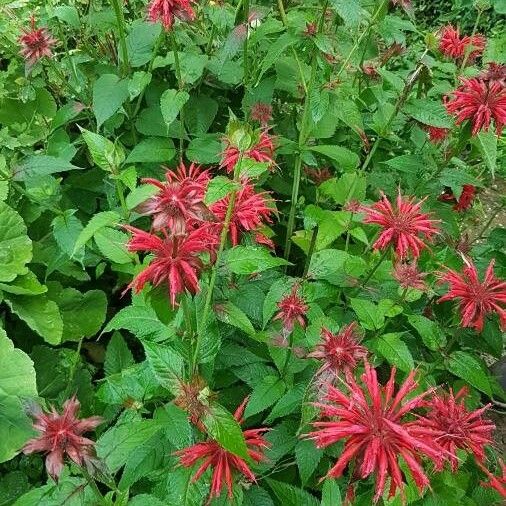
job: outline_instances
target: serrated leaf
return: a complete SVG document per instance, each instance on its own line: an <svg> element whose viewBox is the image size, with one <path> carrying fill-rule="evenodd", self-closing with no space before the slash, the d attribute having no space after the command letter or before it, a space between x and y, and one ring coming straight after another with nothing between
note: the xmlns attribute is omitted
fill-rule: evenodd
<svg viewBox="0 0 506 506"><path fill-rule="evenodd" d="M445 346L446 344L446 337L443 331L437 323L421 315L408 315L408 322L415 328L422 338L423 343L431 350L435 351Z"/></svg>
<svg viewBox="0 0 506 506"><path fill-rule="evenodd" d="M210 205L223 198L227 196L232 190L241 188L238 184L228 178L224 176L216 176L209 182L204 199L204 203L207 205Z"/></svg>
<svg viewBox="0 0 506 506"><path fill-rule="evenodd" d="M75 209L68 209L70 210L65 210L63 214L55 217L52 222L53 233L56 241L61 250L70 257L72 256L77 239L82 231L83 230L83 226L80 220L74 215L76 211Z"/></svg>
<svg viewBox="0 0 506 506"><path fill-rule="evenodd" d="M106 375L112 375L120 372L134 363L134 360L131 352L127 344L119 332L114 332L107 346L105 357L104 370Z"/></svg>
<svg viewBox="0 0 506 506"><path fill-rule="evenodd" d="M152 23L142 19L137 19L131 23L129 32L126 38L126 41L129 63L131 67L139 67L147 63L151 60L154 46L158 37L160 36L161 28L160 24L156 23Z"/></svg>
<svg viewBox="0 0 506 506"><path fill-rule="evenodd" d="M87 130L85 129L81 129L82 135L88 147L91 156L95 164L104 170L111 172L114 172L118 169L125 159L125 155L123 150L120 146L115 144L103 136Z"/></svg>
<svg viewBox="0 0 506 506"><path fill-rule="evenodd" d="M176 153L173 141L170 139L154 137L150 137L139 142L130 153L126 159L126 163L138 163L136 162L146 163L167 162L173 159Z"/></svg>
<svg viewBox="0 0 506 506"><path fill-rule="evenodd" d="M38 155L30 155L19 163L19 165L14 166L13 175L13 179L17 181L26 181L38 176L44 176L64 172L76 170L82 170L83 168L72 164L67 160L53 156L37 154Z"/></svg>
<svg viewBox="0 0 506 506"><path fill-rule="evenodd" d="M286 386L283 380L276 376L267 376L260 381L255 387L249 399L245 412L245 416L246 418L254 415L270 407L280 399L286 390Z"/></svg>
<svg viewBox="0 0 506 506"><path fill-rule="evenodd" d="M137 187L128 194L126 198L126 203L129 210L135 209L138 205L144 202L157 193L158 193L159 189L153 185L148 184L144 184Z"/></svg>
<svg viewBox="0 0 506 506"><path fill-rule="evenodd" d="M0 290L9 293L17 295L39 295L47 292L47 287L41 284L33 272L29 271L25 274L17 276L14 280L8 283L0 283Z"/></svg>
<svg viewBox="0 0 506 506"><path fill-rule="evenodd" d="M224 254L224 263L232 273L246 275L264 271L276 267L290 264L285 259L272 256L266 248L251 246L237 246L228 250Z"/></svg>
<svg viewBox="0 0 506 506"><path fill-rule="evenodd" d="M319 186L319 190L322 194L330 197L337 203L341 205L353 200L362 201L365 199L366 187L367 184L365 175L359 173L353 172L344 174L339 178L333 178L324 182Z"/></svg>
<svg viewBox="0 0 506 506"><path fill-rule="evenodd" d="M494 177L497 164L497 146L498 138L496 134L493 130L486 131L481 131L473 138L473 142L478 148L482 156L484 161L491 173L491 176Z"/></svg>
<svg viewBox="0 0 506 506"><path fill-rule="evenodd" d="M331 0L331 4L347 26L357 26L363 18L364 12L360 4L360 0Z"/></svg>
<svg viewBox="0 0 506 506"><path fill-rule="evenodd" d="M101 253L108 259L115 263L122 264L132 263L133 259L133 255L127 250L126 245L128 239L128 235L121 231L107 227L103 227L95 233L93 237Z"/></svg>
<svg viewBox="0 0 506 506"><path fill-rule="evenodd" d="M354 170L359 164L359 156L355 153L344 147L335 145L320 145L316 146L312 146L310 149L327 157L334 161L337 168L346 171Z"/></svg>
<svg viewBox="0 0 506 506"><path fill-rule="evenodd" d="M160 384L176 395L179 391L179 387L183 376L184 362L182 357L172 348L168 345L144 341L143 344L146 355L146 359L152 369Z"/></svg>
<svg viewBox="0 0 506 506"><path fill-rule="evenodd" d="M185 91L170 89L165 90L160 99L160 104L162 116L168 128L175 119L176 119L180 111L189 98L189 94Z"/></svg>
<svg viewBox="0 0 506 506"><path fill-rule="evenodd" d="M326 249L318 251L313 255L308 273L312 279L322 279L338 286L351 286L354 282L354 280L366 272L367 268L366 262L360 257L352 255L342 250L330 249Z"/></svg>
<svg viewBox="0 0 506 506"><path fill-rule="evenodd" d="M292 413L299 409L301 406L306 386L302 384L298 384L291 388L277 401L271 412L265 420L266 423L272 423L276 419Z"/></svg>
<svg viewBox="0 0 506 506"><path fill-rule="evenodd" d="M117 224L120 220L120 216L116 212L110 211L104 211L93 216L78 236L74 247L72 256L74 256L94 235L99 230L104 227Z"/></svg>
<svg viewBox="0 0 506 506"><path fill-rule="evenodd" d="M236 327L251 336L255 335L255 330L247 315L239 308L230 302L224 302L226 303L220 304L218 308L215 308L216 318L223 322Z"/></svg>
<svg viewBox="0 0 506 506"><path fill-rule="evenodd" d="M401 339L402 333L389 333L373 339L367 343L378 353L385 358L390 365L395 366L399 369L405 372L411 372L414 368L414 361L410 351L406 344Z"/></svg>
<svg viewBox="0 0 506 506"><path fill-rule="evenodd" d="M276 41L269 46L267 53L264 57L262 61L262 66L259 75L257 79L257 83L260 82L265 72L274 64L287 48L291 46L297 42L297 38L293 33L287 32L281 35Z"/></svg>
<svg viewBox="0 0 506 506"><path fill-rule="evenodd" d="M322 498L320 506L342 506L342 500L339 486L336 480L328 479L324 481L322 492Z"/></svg>
<svg viewBox="0 0 506 506"><path fill-rule="evenodd" d="M453 124L451 119L441 101L435 101L428 99L421 99L413 98L403 107L403 112L423 124L440 128L451 128Z"/></svg>
<svg viewBox="0 0 506 506"><path fill-rule="evenodd" d="M385 320L384 317L384 313L380 310L376 304L371 301L364 299L352 298L350 301L351 305L363 327L369 330L379 330L383 325Z"/></svg>
<svg viewBox="0 0 506 506"><path fill-rule="evenodd" d="M92 108L96 118L98 129L108 119L119 110L123 103L129 96L127 79L121 79L117 76L113 74L102 74L95 82L93 86L93 103Z"/></svg>
<svg viewBox="0 0 506 506"><path fill-rule="evenodd" d="M314 441L308 440L303 440L298 442L295 448L295 456L301 479L303 485L306 484L316 469L323 455L323 449L316 448Z"/></svg>
<svg viewBox="0 0 506 506"><path fill-rule="evenodd" d="M314 496L302 489L284 482L279 481L268 478L265 479L267 483L283 506L316 506L320 503Z"/></svg>
<svg viewBox="0 0 506 506"><path fill-rule="evenodd" d="M451 353L447 365L449 371L456 376L462 379L474 387L487 395L491 396L491 386L487 374L478 360L470 354L466 352L458 350Z"/></svg>

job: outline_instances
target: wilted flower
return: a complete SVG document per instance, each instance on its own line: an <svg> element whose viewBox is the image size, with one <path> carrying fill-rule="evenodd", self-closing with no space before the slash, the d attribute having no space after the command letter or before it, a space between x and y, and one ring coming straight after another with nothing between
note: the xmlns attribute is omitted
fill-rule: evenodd
<svg viewBox="0 0 506 506"><path fill-rule="evenodd" d="M353 200L348 201L343 207L343 210L353 213L357 213L361 211L362 207L361 203L357 200Z"/></svg>
<svg viewBox="0 0 506 506"><path fill-rule="evenodd" d="M401 196L400 189L394 207L383 192L381 200L369 207L363 206L361 210L366 213L364 223L377 224L384 229L372 247L376 249L384 249L391 245L395 248L396 254L401 261L411 253L415 258L419 257L421 249L427 247L419 236L430 240L437 232L436 221L431 219L429 214L421 212L421 206L425 199L415 204L414 198L408 198Z"/></svg>
<svg viewBox="0 0 506 506"><path fill-rule="evenodd" d="M467 388L463 387L455 396L452 391L439 395L435 395L424 403L428 411L424 416L419 416L411 431L420 437L436 442L444 451L444 458L449 461L452 471L456 471L458 467L457 449L470 451L479 462L483 462L485 455L485 445L492 444L492 432L495 427L493 423L482 417L488 406L470 412L463 402L468 393ZM438 469L442 469L443 463L438 463Z"/></svg>
<svg viewBox="0 0 506 506"><path fill-rule="evenodd" d="M504 89L506 86L506 64L498 64L491 61L488 65L487 69L483 71L480 75L480 79L486 82L496 82L500 84Z"/></svg>
<svg viewBox="0 0 506 506"><path fill-rule="evenodd" d="M303 33L304 36L309 37L314 37L317 33L318 28L316 22L308 22Z"/></svg>
<svg viewBox="0 0 506 506"><path fill-rule="evenodd" d="M170 170L166 171L166 183L150 178L145 178L141 181L155 186L159 189L159 192L137 207L138 213L153 216L152 225L153 230L157 231L167 227L173 235L181 235L185 233L188 220L203 221L213 219L213 215L203 202L210 176L207 170L202 171L200 167L191 164L188 170L182 162L176 172Z"/></svg>
<svg viewBox="0 0 506 506"><path fill-rule="evenodd" d="M271 222L271 216L274 211L272 207L268 206L273 202L270 196L267 192L255 192L254 186L246 180L243 180L241 189L237 192L231 219L229 228L231 240L234 246L238 244L242 233L245 232L255 231L263 225ZM220 221L224 222L230 198L230 194L211 205L211 210Z"/></svg>
<svg viewBox="0 0 506 506"><path fill-rule="evenodd" d="M472 135L476 135L481 130L488 131L493 120L495 124L497 135L501 135L503 127L506 123L506 89L498 81L486 81L478 78L462 79L462 85L452 92L453 96L445 102L445 106L448 112L456 117L456 123L460 124L469 119L472 123Z"/></svg>
<svg viewBox="0 0 506 506"><path fill-rule="evenodd" d="M486 270L484 280L480 282L476 267L471 260L464 257L465 266L461 274L449 269L440 276L442 282L449 283L449 292L441 297L438 302L453 300L459 300L459 307L461 314L461 326L474 328L480 333L483 329L485 316L490 313L497 313L499 317L501 328L506 330L506 282L501 280L494 275L494 260L492 260Z"/></svg>
<svg viewBox="0 0 506 506"><path fill-rule="evenodd" d="M488 482L481 482L481 486L492 488L496 490L501 496L501 497L506 498L506 465L502 459L499 459L499 463L501 467L502 476L496 476L491 473L486 467L482 465L480 466L487 476L489 480Z"/></svg>
<svg viewBox="0 0 506 506"><path fill-rule="evenodd" d="M432 143L437 144L441 142L447 138L451 130L447 128L442 128L431 126L427 126L426 128L427 134L428 132L429 139Z"/></svg>
<svg viewBox="0 0 506 506"><path fill-rule="evenodd" d="M209 389L205 381L202 377L197 375L193 377L187 382L181 381L178 386L178 394L173 401L175 405L187 412L189 421L204 432L205 430L201 420L204 415L210 411L209 406L209 400L214 396Z"/></svg>
<svg viewBox="0 0 506 506"><path fill-rule="evenodd" d="M82 436L84 433L92 431L102 422L102 418L95 416L82 419L76 418L80 407L80 403L75 396L65 402L63 406L63 412L61 416L53 407L49 413L45 413L37 407L33 415L34 419L33 427L39 434L36 438L30 439L23 448L23 453L28 454L38 452L42 452L46 454L45 466L48 473L53 479L57 480L62 471L64 463L64 456L66 455L79 466L85 465L89 468L93 468L96 460L94 452L94 441Z"/></svg>
<svg viewBox="0 0 506 506"><path fill-rule="evenodd" d="M195 13L191 5L195 0L151 0L148 6L148 17L151 22L155 22L160 21L165 30L171 30L175 17L183 21L189 21L195 19Z"/></svg>
<svg viewBox="0 0 506 506"><path fill-rule="evenodd" d="M306 166L304 169L305 174L316 184L319 185L333 177L333 175L329 168L326 167L313 169L313 168Z"/></svg>
<svg viewBox="0 0 506 506"><path fill-rule="evenodd" d="M197 481L210 466L213 470L209 498L219 497L224 487L228 489L228 497L233 498L233 470L239 472L249 481L256 482L256 478L246 461L224 449L217 441L211 439L194 445L176 452L179 457L181 465L185 467L192 467L197 461L204 460L191 480ZM269 430L267 427L257 429L247 429L242 432L248 449L248 454L253 461L258 463L264 459L263 451L270 446L262 434ZM236 409L234 416L237 422L242 423L242 418L248 398Z"/></svg>
<svg viewBox="0 0 506 506"><path fill-rule="evenodd" d="M274 320L281 320L283 323L283 327L288 331L292 331L296 322L298 322L301 327L305 327L306 323L306 314L309 308L302 296L298 295L299 286L296 282L292 287L291 292L280 300L277 305L279 311L274 318Z"/></svg>
<svg viewBox="0 0 506 506"><path fill-rule="evenodd" d="M133 288L136 292L140 292L148 281L155 287L166 282L171 303L175 307L176 296L185 289L194 294L199 292L198 277L204 266L203 262L198 255L202 253L213 254L218 242L216 235L212 233L209 226L202 226L197 229L190 231L184 236L170 236L165 229L161 230L163 238L128 225L124 225L125 229L133 234L127 245L130 252L145 252L152 253L154 257L146 268L133 279L128 288Z"/></svg>
<svg viewBox="0 0 506 506"><path fill-rule="evenodd" d="M21 53L31 66L42 57L46 57L50 58L52 55L52 48L57 42L45 28L36 28L36 22L33 14L30 19L30 30L23 30L23 34L19 38L19 42L21 46Z"/></svg>
<svg viewBox="0 0 506 506"><path fill-rule="evenodd" d="M399 284L400 287L404 289L416 289L422 291L428 289L424 279L427 275L427 273L419 272L416 261L410 263L396 262L392 274L394 278Z"/></svg>
<svg viewBox="0 0 506 506"><path fill-rule="evenodd" d="M264 128L272 118L272 106L268 104L260 102L258 102L252 106L250 115L252 120L258 121Z"/></svg>
<svg viewBox="0 0 506 506"><path fill-rule="evenodd" d="M380 65L383 66L392 58L396 56L401 55L405 50L404 46L396 42L394 42L387 48L382 52L379 58Z"/></svg>
<svg viewBox="0 0 506 506"><path fill-rule="evenodd" d="M393 5L402 7L407 13L410 13L412 10L412 4L411 0L391 0Z"/></svg>
<svg viewBox="0 0 506 506"><path fill-rule="evenodd" d="M321 380L332 383L339 374L348 371L353 371L359 362L366 358L368 354L368 350L363 346L359 344L360 340L360 336L358 335L356 321L344 327L337 333L333 333L326 328L321 328L321 333L322 341L316 345L315 350L306 356L322 361L322 365L316 374Z"/></svg>
<svg viewBox="0 0 506 506"><path fill-rule="evenodd" d="M365 75L373 79L374 79L378 78L380 74L379 73L376 66L373 62L367 62L362 65L362 70Z"/></svg>
<svg viewBox="0 0 506 506"><path fill-rule="evenodd" d="M429 480L421 465L421 457L425 456L438 465L441 460L441 451L431 439L418 436L412 432L413 422L406 421L404 417L422 405L423 400L430 392L425 392L410 399L408 397L418 386L414 379L415 371L411 372L395 395L395 367L391 372L390 378L385 386L379 384L376 372L366 360L365 372L361 377L363 385L359 385L350 373L343 383L347 394L330 385L327 386L326 402L316 404L321 410L321 418L325 419L312 423L316 430L306 436L316 442L317 447L323 448L342 440L346 441L344 447L337 461L327 474L325 478L339 478L351 461L356 461L355 475L364 479L375 473L376 477L375 493L373 501L377 502L383 493L388 477L390 481L389 497L393 497L398 489L403 490L405 483L399 463L400 458L404 460L406 467L420 491L429 486Z"/></svg>

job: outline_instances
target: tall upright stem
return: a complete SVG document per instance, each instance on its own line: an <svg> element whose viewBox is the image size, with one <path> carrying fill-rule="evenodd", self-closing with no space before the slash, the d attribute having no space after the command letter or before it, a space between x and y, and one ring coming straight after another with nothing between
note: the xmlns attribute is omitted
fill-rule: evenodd
<svg viewBox="0 0 506 506"><path fill-rule="evenodd" d="M121 55L121 72L124 77L127 74L129 69L129 65L128 50L126 42L126 37L125 22L122 3L120 3L120 0L111 0L112 5L115 13L118 29L119 35L119 39Z"/></svg>
<svg viewBox="0 0 506 506"><path fill-rule="evenodd" d="M473 49L468 46L465 53L463 60L460 67L459 66L458 72L456 77L458 78L464 69L468 61L470 55ZM473 38L476 33L479 22L483 11L480 9L478 9L478 14L475 21L472 32L471 36L471 40Z"/></svg>
<svg viewBox="0 0 506 506"><path fill-rule="evenodd" d="M184 87L184 83L182 77L179 55L179 51L177 42L173 31L171 31L170 34L174 57L175 68L179 91L182 91ZM184 105L179 112L180 129L179 150L180 160L184 159L183 158L185 129L184 128Z"/></svg>
<svg viewBox="0 0 506 506"><path fill-rule="evenodd" d="M243 51L243 57L244 75L243 80L245 85L247 85L249 80L249 57L248 53L249 45L249 18L250 4L249 0L243 0L244 14L244 21L246 29L246 37L244 42Z"/></svg>

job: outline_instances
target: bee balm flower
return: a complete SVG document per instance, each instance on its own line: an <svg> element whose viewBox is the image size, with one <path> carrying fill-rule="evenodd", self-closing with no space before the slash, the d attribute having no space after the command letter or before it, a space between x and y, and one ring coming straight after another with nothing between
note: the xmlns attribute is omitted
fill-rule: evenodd
<svg viewBox="0 0 506 506"><path fill-rule="evenodd" d="M195 19L195 13L191 5L194 0L151 0L148 6L148 17L151 22L161 21L162 25L165 30L171 30L175 17L184 21L189 21Z"/></svg>
<svg viewBox="0 0 506 506"><path fill-rule="evenodd" d="M31 16L30 21L30 30L23 30L23 34L19 38L19 42L21 46L21 53L30 65L32 65L43 57L52 57L52 48L57 42L45 28L36 28L36 22L34 16Z"/></svg>

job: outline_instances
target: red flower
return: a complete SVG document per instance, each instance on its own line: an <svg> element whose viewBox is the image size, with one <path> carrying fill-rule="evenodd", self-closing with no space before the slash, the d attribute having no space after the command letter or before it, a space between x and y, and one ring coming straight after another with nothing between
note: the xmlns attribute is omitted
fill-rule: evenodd
<svg viewBox="0 0 506 506"><path fill-rule="evenodd" d="M431 219L429 214L421 212L421 206L425 199L419 202L415 203L413 198L402 197L399 189L395 208L383 193L381 200L375 203L370 207L362 207L362 211L367 214L363 222L380 225L383 230L373 246L374 249L384 249L391 245L393 246L399 259L404 259L411 253L416 259L420 254L420 250L426 247L420 236L430 240L434 234L438 232L435 226L437 222Z"/></svg>
<svg viewBox="0 0 506 506"><path fill-rule="evenodd" d="M503 88L506 87L506 64L499 64L492 62L490 62L487 69L482 72L479 77L484 81L489 82L496 82L500 84Z"/></svg>
<svg viewBox="0 0 506 506"><path fill-rule="evenodd" d="M494 260L491 261L486 271L483 282L480 282L476 267L471 261L464 257L465 266L461 274L449 269L441 275L441 281L449 283L450 288L447 294L440 298L437 302L442 302L456 299L460 301L461 323L462 327L474 327L479 333L483 330L485 314L496 312L499 316L501 328L506 329L506 309L502 306L506 305L506 282L499 279L494 275Z"/></svg>
<svg viewBox="0 0 506 506"><path fill-rule="evenodd" d="M484 446L492 443L492 432L495 427L493 423L483 418L482 415L488 406L470 412L463 402L468 393L467 388L463 387L455 396L452 390L447 394L435 395L424 403L429 412L424 416L419 416L417 422L413 424L413 432L419 437L434 441L444 450L445 459L449 460L452 471L456 471L458 467L457 449L470 451L479 462L483 462L485 455ZM437 465L440 471L444 465L442 461Z"/></svg>
<svg viewBox="0 0 506 506"><path fill-rule="evenodd" d="M441 142L447 138L450 131L450 129L446 128L442 128L430 126L426 126L426 130L429 136L429 139L432 143L437 144Z"/></svg>
<svg viewBox="0 0 506 506"><path fill-rule="evenodd" d="M173 235L181 235L185 233L188 220L203 221L213 217L203 202L210 176L207 170L202 171L200 167L193 164L187 169L182 162L176 172L167 169L165 183L151 178L145 178L141 181L158 187L160 191L137 208L138 212L147 215L153 215L152 228L156 231L167 227Z"/></svg>
<svg viewBox="0 0 506 506"><path fill-rule="evenodd" d="M453 92L453 97L445 102L445 106L448 112L456 117L456 123L460 124L469 118L472 122L472 135L476 135L481 130L488 131L492 121L494 119L497 135L501 135L502 130L506 122L506 89L499 82L493 81L486 81L476 78L462 80L462 85Z"/></svg>
<svg viewBox="0 0 506 506"><path fill-rule="evenodd" d="M365 373L361 376L363 386L358 385L352 375L348 374L344 385L348 391L347 395L331 385L327 385L326 403L317 403L321 410L321 416L331 420L313 422L314 427L318 429L307 436L315 441L318 448L326 447L339 441L345 440L344 448L338 460L328 473L326 478L339 478L352 459L356 461L355 476L364 479L372 474L376 475L374 503L382 496L388 476L391 479L389 497L393 497L398 489L402 490L405 484L398 460L403 459L417 486L421 491L430 484L420 462L423 455L438 464L441 460L441 451L430 439L422 438L412 433L413 422L406 422L404 417L413 410L421 406L423 398L431 392L423 393L408 400L407 396L417 388L417 383L414 379L415 371L411 372L394 396L395 368L391 371L390 379L384 387L378 383L376 371L365 361Z"/></svg>
<svg viewBox="0 0 506 506"><path fill-rule="evenodd" d="M243 475L251 482L256 482L255 476L244 460L222 448L216 440L208 440L176 452L180 459L180 463L185 467L191 467L198 461L204 459L191 481L197 481L210 466L213 470L209 498L219 497L223 488L227 487L229 499L233 497L233 484L232 473L234 469ZM250 458L257 463L264 460L263 449L270 447L262 434L270 429L264 428L248 429L243 431ZM246 398L236 411L233 417L242 424L242 418L248 398Z"/></svg>
<svg viewBox="0 0 506 506"><path fill-rule="evenodd" d="M497 476L493 475L490 471L483 466L484 465L480 466L485 473L489 477L489 482L481 482L482 486L493 488L502 496L500 497L506 498L506 465L501 458L499 461L501 468L502 476Z"/></svg>
<svg viewBox="0 0 506 506"><path fill-rule="evenodd" d="M255 231L266 222L270 223L272 214L274 209L268 205L272 203L272 200L267 192L262 192L256 193L253 185L248 182L248 180L243 180L241 189L237 192L230 224L230 235L233 246L238 245L240 237L243 232ZM211 210L220 221L224 222L230 198L229 195L211 205Z"/></svg>
<svg viewBox="0 0 506 506"><path fill-rule="evenodd" d="M306 314L309 308L304 299L297 294L299 287L298 283L295 283L292 287L291 292L280 300L277 305L279 311L273 320L281 320L283 323L283 327L288 331L292 331L296 322L298 322L300 326L304 328L306 324L306 319L305 321Z"/></svg>
<svg viewBox="0 0 506 506"><path fill-rule="evenodd" d="M274 155L274 146L273 139L269 134L266 129L265 129L260 132L258 140L255 144L243 152L243 157L252 159L257 162L269 163L269 169L273 169L275 163L273 159ZM241 156L240 150L226 139L225 140L225 148L222 154L222 160L220 168L225 168L228 173L232 173Z"/></svg>
<svg viewBox="0 0 506 506"><path fill-rule="evenodd" d="M163 283L167 284L172 306L175 306L176 295L186 290L194 294L199 292L198 277L204 266L203 261L196 255L206 252L212 255L218 241L216 236L211 233L208 226L203 226L195 230L190 231L187 235L170 237L165 229L161 230L163 238L128 225L123 227L132 233L132 237L128 243L128 250L132 252L151 252L155 257L150 263L131 283L128 288L133 288L136 292L140 292L146 283L150 282L154 287Z"/></svg>
<svg viewBox="0 0 506 506"><path fill-rule="evenodd" d="M151 0L148 6L148 19L152 22L162 21L161 22L165 30L170 30L174 22L174 17L184 21L189 21L195 19L195 13L191 5L195 0Z"/></svg>
<svg viewBox="0 0 506 506"><path fill-rule="evenodd" d="M317 345L315 351L311 352L307 356L323 361L323 364L317 372L317 376L327 381L331 382L336 378L338 374L344 371L352 371L360 361L367 357L368 351L365 347L359 344L359 337L357 331L357 324L353 322L342 328L337 334L333 334L330 330L322 327L321 334L323 341Z"/></svg>
<svg viewBox="0 0 506 506"><path fill-rule="evenodd" d="M264 128L272 118L272 108L269 104L258 102L252 106L250 115L252 120L258 121Z"/></svg>
<svg viewBox="0 0 506 506"><path fill-rule="evenodd" d="M472 204L476 191L476 187L472 185L464 185L458 202L454 205L453 209L460 212L468 209Z"/></svg>
<svg viewBox="0 0 506 506"><path fill-rule="evenodd" d="M34 414L34 421L33 428L39 433L38 437L28 440L23 449L23 453L28 454L36 452L43 452L47 454L45 462L47 472L53 479L57 480L63 469L65 453L73 462L80 466L92 467L96 460L93 447L95 443L81 434L91 431L101 423L102 419L96 416L80 419L76 416L80 406L79 402L75 396L65 402L63 406L63 412L61 416L53 407L49 413L44 413L38 406Z"/></svg>
<svg viewBox="0 0 506 506"><path fill-rule="evenodd" d="M19 42L21 46L21 54L31 66L42 57L46 57L50 58L52 55L51 49L57 42L45 28L36 29L36 23L33 14L30 19L30 30L23 30L23 34L19 38Z"/></svg>
<svg viewBox="0 0 506 506"><path fill-rule="evenodd" d="M445 56L456 59L463 58L465 57L467 51L471 48L471 50L467 58L470 63L477 57L482 54L486 44L486 39L480 34L476 34L472 36L465 36L461 38L459 29L449 25L444 27L441 34L439 45L440 50Z"/></svg>
<svg viewBox="0 0 506 506"><path fill-rule="evenodd" d="M408 263L397 262L394 266L392 274L394 278L399 284L402 289L416 289L422 291L426 290L427 286L424 280L428 273L419 272L416 262Z"/></svg>

